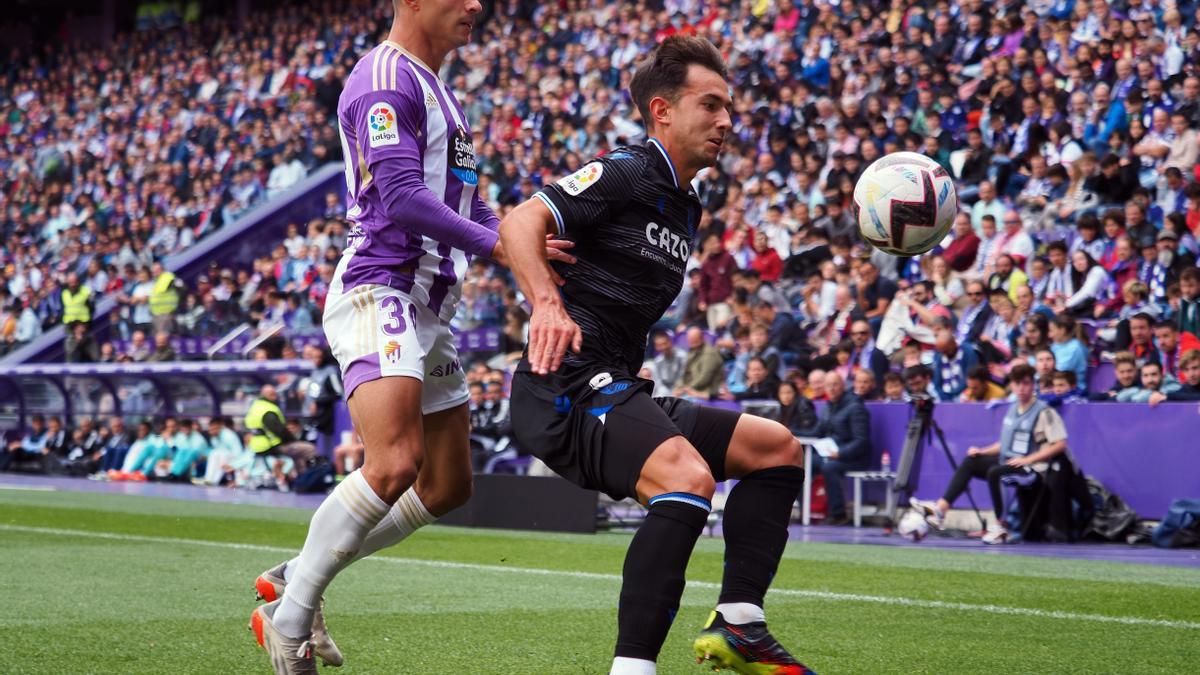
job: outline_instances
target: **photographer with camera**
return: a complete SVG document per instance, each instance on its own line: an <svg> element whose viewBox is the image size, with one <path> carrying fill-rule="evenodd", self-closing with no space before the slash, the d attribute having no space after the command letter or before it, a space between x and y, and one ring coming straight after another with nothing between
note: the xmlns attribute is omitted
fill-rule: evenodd
<svg viewBox="0 0 1200 675"><path fill-rule="evenodd" d="M941 498L935 502L920 501L913 497L910 503L936 528L943 529L945 517L955 500L966 491L971 478L985 479L989 485L995 518L982 540L989 544L1006 543L1010 535L1003 518L1002 478L1009 475L1019 475L1032 481L1043 480L1049 497L1050 525L1047 529L1047 539L1066 538L1069 529L1072 497L1078 497L1078 474L1067 450L1067 432L1061 416L1050 406L1034 397L1034 369L1026 364L1018 364L1010 371L1011 385L1017 399L1004 418L999 441L983 448L973 446L968 449L967 456L960 464ZM1022 518L1029 518L1031 514L1023 507Z"/></svg>

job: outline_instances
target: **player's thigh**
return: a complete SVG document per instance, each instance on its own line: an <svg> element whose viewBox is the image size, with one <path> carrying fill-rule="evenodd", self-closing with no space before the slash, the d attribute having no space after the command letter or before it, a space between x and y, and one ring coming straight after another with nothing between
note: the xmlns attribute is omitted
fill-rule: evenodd
<svg viewBox="0 0 1200 675"><path fill-rule="evenodd" d="M461 404L452 408L424 415L424 437L425 453L424 460L414 488L423 505L435 516L440 516L465 503L471 496L473 478L469 444L469 418L467 404Z"/></svg>
<svg viewBox="0 0 1200 675"><path fill-rule="evenodd" d="M646 504L650 498L669 492L685 492L711 498L714 482L710 468L666 412L646 392L641 392L616 406L603 416L603 439L600 471L607 493L615 497L632 496Z"/></svg>
<svg viewBox="0 0 1200 675"><path fill-rule="evenodd" d="M803 452L799 442L786 427L776 421L749 414L740 414L728 442L725 463L726 478L739 478L759 470L782 466L803 466Z"/></svg>
<svg viewBox="0 0 1200 675"><path fill-rule="evenodd" d="M744 429L742 420L751 417L740 412L715 407L699 405L688 400L671 397L662 397L653 400L669 417L706 463L717 483L744 473L729 474L729 453L736 431L740 428Z"/></svg>
<svg viewBox="0 0 1200 675"><path fill-rule="evenodd" d="M356 387L348 402L351 418L364 444L364 457L362 470L371 484L385 500L388 496L396 497L414 480L424 458L424 432L421 411L422 381L404 376L389 376L364 382Z"/></svg>

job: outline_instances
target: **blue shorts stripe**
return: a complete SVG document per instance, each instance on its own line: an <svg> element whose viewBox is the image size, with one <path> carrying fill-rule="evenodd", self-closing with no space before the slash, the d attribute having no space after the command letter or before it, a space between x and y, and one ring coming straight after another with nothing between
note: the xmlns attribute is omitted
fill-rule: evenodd
<svg viewBox="0 0 1200 675"><path fill-rule="evenodd" d="M649 505L653 506L659 502L672 501L689 504L710 513L712 509L710 500L693 494L680 492L673 492L655 496L649 500Z"/></svg>

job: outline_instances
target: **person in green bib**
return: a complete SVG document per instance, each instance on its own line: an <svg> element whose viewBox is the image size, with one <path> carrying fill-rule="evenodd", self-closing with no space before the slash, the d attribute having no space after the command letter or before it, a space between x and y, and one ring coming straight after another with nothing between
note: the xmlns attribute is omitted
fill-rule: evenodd
<svg viewBox="0 0 1200 675"><path fill-rule="evenodd" d="M1010 374L1010 382L1015 398L1003 421L999 441L983 448L972 446L951 479L942 498L934 502L912 500L913 507L924 514L931 524L940 529L944 526L944 519L955 499L965 492L971 478L986 479L991 494L995 518L983 539L985 543L1005 543L1011 537L1003 519L1004 505L1001 481L1005 476L1015 476L1033 481L1043 480L1049 497L1050 525L1047 529L1048 538L1066 537L1070 527L1070 503L1073 498L1083 499L1086 493L1079 495L1078 473L1067 447L1067 430L1059 412L1034 396L1034 369L1024 363L1014 366ZM1024 512L1021 517L1028 518L1030 514Z"/></svg>
<svg viewBox="0 0 1200 675"><path fill-rule="evenodd" d="M78 273L72 272L68 275L66 285L61 292L61 299L63 308L62 323L68 327L76 323L89 324L92 317L92 308L93 300L91 287L81 284Z"/></svg>
<svg viewBox="0 0 1200 675"><path fill-rule="evenodd" d="M316 452L315 444L299 440L287 429L285 416L278 403L278 392L274 386L269 384L262 387L259 398L252 403L244 419L244 426L251 434L247 449L262 457L275 457L286 456L292 459L297 471L303 470Z"/></svg>
<svg viewBox="0 0 1200 675"><path fill-rule="evenodd" d="M156 261L152 264L151 275L153 282L148 303L151 316L151 320L155 333L171 333L174 327L174 315L180 304L181 293L185 288L181 280L173 273L166 270L160 262Z"/></svg>

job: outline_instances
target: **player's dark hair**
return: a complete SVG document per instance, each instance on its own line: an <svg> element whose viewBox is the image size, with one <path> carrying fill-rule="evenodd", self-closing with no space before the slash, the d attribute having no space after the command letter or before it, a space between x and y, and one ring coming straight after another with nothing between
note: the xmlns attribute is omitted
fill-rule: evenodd
<svg viewBox="0 0 1200 675"><path fill-rule="evenodd" d="M695 64L713 71L728 81L728 75L723 58L714 45L705 38L681 35L674 35L665 39L637 69L630 84L630 93L642 117L644 125L649 129L652 119L649 104L654 97L661 97L673 103L678 100L680 90L685 84L689 65Z"/></svg>
<svg viewBox="0 0 1200 675"><path fill-rule="evenodd" d="M968 370L967 379L971 380L971 379L987 383L990 379L989 371L987 367L983 365L977 365Z"/></svg>
<svg viewBox="0 0 1200 675"><path fill-rule="evenodd" d="M1053 372L1052 380L1064 380L1070 387L1074 388L1077 383L1077 375L1072 371L1060 371L1062 370Z"/></svg>

